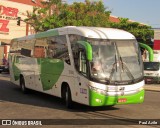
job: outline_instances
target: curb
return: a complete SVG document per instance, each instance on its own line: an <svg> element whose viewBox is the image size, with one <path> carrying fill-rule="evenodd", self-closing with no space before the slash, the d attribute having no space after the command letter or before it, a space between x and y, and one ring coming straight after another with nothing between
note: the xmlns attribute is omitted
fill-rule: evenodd
<svg viewBox="0 0 160 128"><path fill-rule="evenodd" d="M155 86L151 86L147 85L143 87L145 88L144 89L147 91L158 91L159 93L160 89L160 85L159 87Z"/></svg>

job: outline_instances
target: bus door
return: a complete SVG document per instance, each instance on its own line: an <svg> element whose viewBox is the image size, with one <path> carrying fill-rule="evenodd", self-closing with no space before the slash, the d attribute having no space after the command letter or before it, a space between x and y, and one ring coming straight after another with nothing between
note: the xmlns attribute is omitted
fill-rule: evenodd
<svg viewBox="0 0 160 128"><path fill-rule="evenodd" d="M84 48L82 44L78 44L74 47L76 47L74 51L73 49L73 53L75 68L77 73L74 74L76 74L75 78L76 76L75 82L76 90L77 100L81 103L87 104L88 102L88 95L89 97L88 86L89 71L88 66L89 68L87 60L86 51L85 46Z"/></svg>

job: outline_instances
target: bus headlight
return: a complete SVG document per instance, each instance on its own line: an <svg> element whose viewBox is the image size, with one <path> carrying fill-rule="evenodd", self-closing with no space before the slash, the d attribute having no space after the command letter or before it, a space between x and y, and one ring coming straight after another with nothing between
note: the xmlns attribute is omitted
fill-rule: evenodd
<svg viewBox="0 0 160 128"><path fill-rule="evenodd" d="M142 96L141 95L140 100L143 100L145 98Z"/></svg>
<svg viewBox="0 0 160 128"><path fill-rule="evenodd" d="M95 92L103 95L107 95L107 90L104 90L96 88L92 86L89 86L90 90L91 90Z"/></svg>

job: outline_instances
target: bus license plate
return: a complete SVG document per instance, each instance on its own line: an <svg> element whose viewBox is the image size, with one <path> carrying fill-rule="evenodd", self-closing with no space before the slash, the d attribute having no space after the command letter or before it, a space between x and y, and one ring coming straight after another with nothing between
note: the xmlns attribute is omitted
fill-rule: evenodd
<svg viewBox="0 0 160 128"><path fill-rule="evenodd" d="M127 102L127 99L125 98L120 98L122 99L118 99L118 103L122 103Z"/></svg>

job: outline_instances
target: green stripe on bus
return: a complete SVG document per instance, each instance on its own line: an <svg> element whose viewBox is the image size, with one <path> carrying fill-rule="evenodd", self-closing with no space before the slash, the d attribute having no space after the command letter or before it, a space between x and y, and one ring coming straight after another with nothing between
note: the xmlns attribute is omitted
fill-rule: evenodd
<svg viewBox="0 0 160 128"><path fill-rule="evenodd" d="M47 37L59 35L58 30L49 30L51 31L42 32L35 35L35 38L44 38L45 37L46 38Z"/></svg>
<svg viewBox="0 0 160 128"><path fill-rule="evenodd" d="M19 77L21 72L17 66L16 67L16 62L18 65L19 61L19 58L16 56L11 56L13 57L12 68L13 66L12 70L13 68L14 77L15 81L19 80ZM12 61L12 58L11 59Z"/></svg>
<svg viewBox="0 0 160 128"><path fill-rule="evenodd" d="M139 42L140 47L142 47L146 49L148 51L149 55L149 61L152 62L154 58L154 56L153 49L149 46L147 44L141 43Z"/></svg>
<svg viewBox="0 0 160 128"><path fill-rule="evenodd" d="M77 41L77 43L78 43L85 47L85 49L87 53L86 52L87 56L87 58L90 62L92 59L92 48L91 44L87 43L89 42L83 41Z"/></svg>
<svg viewBox="0 0 160 128"><path fill-rule="evenodd" d="M41 59L41 75L40 75L43 88L43 90L47 90L52 89L55 84L58 80L61 75L62 71L63 73L64 67L64 62L62 60L58 59L50 59L44 58L46 59Z"/></svg>
<svg viewBox="0 0 160 128"><path fill-rule="evenodd" d="M89 105L92 106L102 106L122 104L131 104L142 103L144 100L144 95L145 91L143 90L135 94L124 96L126 95L122 96L104 96L106 95L99 94L94 91L89 90L91 91L89 92L90 94ZM117 99L125 99L128 101L120 103L116 102L119 100Z"/></svg>

